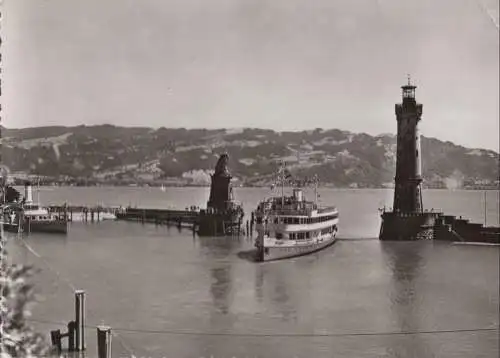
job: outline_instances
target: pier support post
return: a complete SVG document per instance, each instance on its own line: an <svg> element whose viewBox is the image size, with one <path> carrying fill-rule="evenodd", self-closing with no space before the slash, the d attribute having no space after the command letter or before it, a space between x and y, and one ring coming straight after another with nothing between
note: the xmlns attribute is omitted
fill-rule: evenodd
<svg viewBox="0 0 500 358"><path fill-rule="evenodd" d="M60 329L51 331L51 341L53 346L55 346L59 355L62 351L62 338L68 337L68 351L71 352L75 351L75 335L76 325L75 321L70 321L67 325L68 332L64 333L61 333Z"/></svg>
<svg viewBox="0 0 500 358"><path fill-rule="evenodd" d="M85 291L81 290L77 290L75 293L75 316L76 331L75 333L76 337L75 344L76 342L75 349L77 351L81 351L85 350Z"/></svg>
<svg viewBox="0 0 500 358"><path fill-rule="evenodd" d="M112 358L111 349L111 340L112 342L111 328L108 326L97 326L97 346L98 358Z"/></svg>

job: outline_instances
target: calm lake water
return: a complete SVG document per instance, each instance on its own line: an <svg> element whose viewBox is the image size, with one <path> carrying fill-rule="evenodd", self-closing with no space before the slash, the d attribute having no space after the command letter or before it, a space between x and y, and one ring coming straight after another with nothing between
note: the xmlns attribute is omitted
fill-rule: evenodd
<svg viewBox="0 0 500 358"><path fill-rule="evenodd" d="M376 240L380 223L377 208L392 203L392 190L344 190L320 189L321 201L338 206L340 213L339 242L322 252L290 260L267 263L253 263L244 255L254 248L251 238L199 238L190 231L147 224L120 222L72 223L67 237L33 234L24 240L40 257L29 251L20 240L10 237L9 250L13 261L33 264L42 271L35 276L39 302L34 308L32 317L38 330L45 332L61 327L75 316L72 285L87 292L87 321L90 326L104 323L114 328L113 357L127 357L132 352L138 357L208 358L257 357L295 358L322 357L499 357L498 330L486 330L498 327L500 247L458 245L432 242L382 243ZM205 206L210 188L169 188L164 193L158 188L42 188L39 195L42 203L133 205L140 207L184 207L192 205ZM480 222L485 220L484 192L426 190L423 195L425 208L436 208ZM264 189L236 188L235 194L249 213L269 191ZM499 225L498 191L487 191L486 220L489 225ZM88 328L86 357L96 357L96 328ZM421 334L397 334L417 331Z"/></svg>

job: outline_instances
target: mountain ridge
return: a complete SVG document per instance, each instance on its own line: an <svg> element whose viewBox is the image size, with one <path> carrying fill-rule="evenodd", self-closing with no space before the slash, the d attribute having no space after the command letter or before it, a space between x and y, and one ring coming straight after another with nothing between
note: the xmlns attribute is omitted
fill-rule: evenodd
<svg viewBox="0 0 500 358"><path fill-rule="evenodd" d="M230 169L237 183L244 185L269 185L278 160L286 161L293 173L299 176L319 175L322 184L340 187L365 187L374 188L391 186L395 171L396 135L388 133L373 135L337 129L316 129L297 131L275 131L271 129L247 128L194 129L176 128L126 127L104 124L92 126L55 126L20 128L2 128L2 154L4 162L12 171L49 177L62 181L82 179L101 182L171 182L206 185L219 154L226 152L230 155ZM424 184L429 187L461 187L476 183L493 184L498 181L498 153L489 149L469 148L446 141L422 136L422 161Z"/></svg>

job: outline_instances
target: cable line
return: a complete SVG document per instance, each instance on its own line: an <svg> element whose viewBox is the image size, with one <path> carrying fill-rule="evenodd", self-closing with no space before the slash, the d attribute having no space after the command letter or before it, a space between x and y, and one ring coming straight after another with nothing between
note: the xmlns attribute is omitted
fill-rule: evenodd
<svg viewBox="0 0 500 358"><path fill-rule="evenodd" d="M321 337L351 337L374 336L414 335L425 334L469 333L482 332L494 332L500 329L497 327L472 328L462 329L425 330L415 331L397 331L375 332L369 332L319 333L248 333L226 332L211 332L179 330L163 330L132 328L125 328L113 327L113 330L120 332L140 333L149 334L184 335L197 336L222 336L245 337L281 337L285 338L302 337L308 338ZM61 324L63 323L45 320L29 319L34 322L48 324ZM87 328L95 328L95 325L86 325Z"/></svg>

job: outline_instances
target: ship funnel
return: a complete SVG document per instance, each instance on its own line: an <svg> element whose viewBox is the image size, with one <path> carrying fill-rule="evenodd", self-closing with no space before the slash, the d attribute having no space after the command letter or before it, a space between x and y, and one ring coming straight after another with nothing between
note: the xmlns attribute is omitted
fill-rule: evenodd
<svg viewBox="0 0 500 358"><path fill-rule="evenodd" d="M301 189L294 189L293 191L293 195L297 202L302 202L303 200L303 193Z"/></svg>
<svg viewBox="0 0 500 358"><path fill-rule="evenodd" d="M25 193L24 198L25 196L25 202L27 203L31 203L33 202L32 189L31 183L29 181L25 183Z"/></svg>

